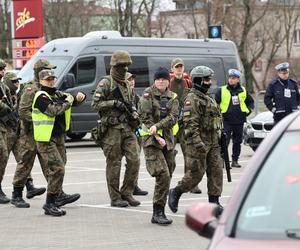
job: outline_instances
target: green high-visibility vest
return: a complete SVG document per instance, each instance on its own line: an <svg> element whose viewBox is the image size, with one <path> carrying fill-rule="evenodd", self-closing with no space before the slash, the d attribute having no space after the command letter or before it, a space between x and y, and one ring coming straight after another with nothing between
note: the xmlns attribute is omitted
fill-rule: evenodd
<svg viewBox="0 0 300 250"><path fill-rule="evenodd" d="M141 130L139 130L140 136L148 136L152 135L149 131L149 130L143 123L142 126ZM175 125L173 125L172 129L172 133L175 137L176 136L179 130L179 126L177 121ZM157 129L157 134L162 137L163 135L163 131L164 130L160 129L158 131ZM172 100L176 98L178 94L174 93L172 95Z"/></svg>
<svg viewBox="0 0 300 250"><path fill-rule="evenodd" d="M221 101L220 105L221 113L226 113L227 111L232 97L230 92L227 88L227 85L226 85L221 88ZM246 89L243 87L242 86L243 92L239 93L238 95L240 106L242 112L249 113L249 110L245 102L247 95Z"/></svg>
<svg viewBox="0 0 300 250"><path fill-rule="evenodd" d="M35 141L42 142L49 142L51 138L52 132L54 127L55 117L52 117L47 115L43 113L38 109L34 107L37 99L41 94L47 95L49 99L52 100L51 96L46 92L44 91L38 91L35 95L32 105L32 117L34 132L34 137ZM68 108L65 112L65 120L66 130L64 131L68 131L70 127L71 115L71 108ZM66 94L64 95L70 95L68 94L64 93Z"/></svg>

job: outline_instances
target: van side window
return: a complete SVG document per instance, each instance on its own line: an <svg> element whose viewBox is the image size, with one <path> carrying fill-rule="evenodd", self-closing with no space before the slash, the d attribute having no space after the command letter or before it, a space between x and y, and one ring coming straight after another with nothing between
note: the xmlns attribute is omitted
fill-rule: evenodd
<svg viewBox="0 0 300 250"><path fill-rule="evenodd" d="M136 75L136 82L135 87L138 88L145 88L149 86L149 76L148 78L149 73L147 57L143 56L131 56L132 62L133 62L129 67L128 71L131 73ZM106 56L104 57L106 73L108 75L110 72L110 60L111 56Z"/></svg>
<svg viewBox="0 0 300 250"><path fill-rule="evenodd" d="M73 73L75 77L75 82L76 82L74 87L82 85L85 85L94 82L96 73L96 58L94 57L89 57L85 58L82 58L77 61L70 71L70 73Z"/></svg>

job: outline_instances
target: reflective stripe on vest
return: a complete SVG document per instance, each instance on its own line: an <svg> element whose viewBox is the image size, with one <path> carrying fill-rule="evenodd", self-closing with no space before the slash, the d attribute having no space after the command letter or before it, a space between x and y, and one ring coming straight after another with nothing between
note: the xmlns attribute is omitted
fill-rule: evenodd
<svg viewBox="0 0 300 250"><path fill-rule="evenodd" d="M152 134L150 133L148 128L143 124L142 125L141 131L140 129L139 132L141 137L146 136L151 136ZM179 130L179 126L177 121L175 125L173 125L172 129L172 133L175 137L176 136ZM160 128L157 132L158 135L162 137L163 135L163 130L161 129ZM176 98L177 96L177 94L176 93L172 93L172 100Z"/></svg>
<svg viewBox="0 0 300 250"><path fill-rule="evenodd" d="M227 85L226 85L221 88L221 101L220 105L221 113L226 113L227 111L232 97L230 92L227 88ZM247 97L247 93L245 88L243 87L242 86L243 92L239 93L238 95L240 106L242 112L249 113L249 109L248 109L246 104L245 101Z"/></svg>
<svg viewBox="0 0 300 250"><path fill-rule="evenodd" d="M44 142L49 142L51 138L52 132L54 127L55 117L51 117L43 113L38 109L34 107L36 101L38 97L42 94L46 95L51 101L52 99L51 97L47 92L43 91L38 91L35 95L32 105L32 117L34 132L34 137L35 141ZM65 117L66 131L70 128L71 112L71 108L68 108L65 112Z"/></svg>

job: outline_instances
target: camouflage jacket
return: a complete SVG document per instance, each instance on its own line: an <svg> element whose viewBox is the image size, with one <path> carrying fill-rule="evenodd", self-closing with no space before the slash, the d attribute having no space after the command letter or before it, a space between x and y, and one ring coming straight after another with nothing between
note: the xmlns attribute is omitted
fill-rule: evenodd
<svg viewBox="0 0 300 250"><path fill-rule="evenodd" d="M145 90L140 100L139 105L139 112L141 121L144 126L149 129L151 126L155 125L157 128L157 130L162 129L163 131L163 137L166 141L168 150L175 148L175 141L174 137L172 133L172 128L176 123L178 119L179 109L179 102L177 98L175 93L169 90L163 93L162 93L153 85ZM156 140L154 136L147 136L143 138L144 142L144 146L154 146L160 148L162 148Z"/></svg>
<svg viewBox="0 0 300 250"><path fill-rule="evenodd" d="M0 119L2 118L12 111L13 107L12 106L12 101L9 89L4 83L0 82ZM6 125L2 122L0 122L0 131L4 132L5 130L6 132ZM4 94L3 92L4 90Z"/></svg>
<svg viewBox="0 0 300 250"><path fill-rule="evenodd" d="M215 100L207 94L205 94L193 88L192 88L190 92L185 99L183 113L184 131L187 144L195 144L203 143L207 145L214 145L218 144L220 132L223 126L222 123L222 116L220 112L219 108Z"/></svg>
<svg viewBox="0 0 300 250"><path fill-rule="evenodd" d="M116 102L117 101L124 103L126 103L132 107L134 107L134 99L132 90L128 84L122 84L115 81L109 76L105 76L99 83L97 87L93 96L92 104L92 108L96 110L101 118L101 122L107 126L112 127L118 129L126 129L132 131L132 129L129 125L128 118L128 111L125 111L117 107Z"/></svg>

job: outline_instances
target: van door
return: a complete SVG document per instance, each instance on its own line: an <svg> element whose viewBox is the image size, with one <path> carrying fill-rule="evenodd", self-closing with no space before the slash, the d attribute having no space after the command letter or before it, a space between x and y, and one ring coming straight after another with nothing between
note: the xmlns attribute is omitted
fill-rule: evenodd
<svg viewBox="0 0 300 250"><path fill-rule="evenodd" d="M67 75L65 75L64 79L61 85L61 89L75 96L79 91L86 93L86 99L84 103L76 107L72 107L72 113L71 128L70 133L74 133L87 132L96 126L97 114L91 107L92 96L97 84L96 71L96 56L88 56L86 57L79 58L69 71Z"/></svg>

